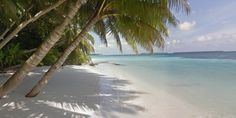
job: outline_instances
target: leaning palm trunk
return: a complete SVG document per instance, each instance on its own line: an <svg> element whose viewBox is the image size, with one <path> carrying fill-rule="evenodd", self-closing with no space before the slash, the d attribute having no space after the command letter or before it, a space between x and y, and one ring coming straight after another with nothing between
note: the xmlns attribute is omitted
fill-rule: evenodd
<svg viewBox="0 0 236 118"><path fill-rule="evenodd" d="M83 3L85 3L86 0L77 0L76 4L71 8L65 19L62 24L58 26L52 31L48 37L41 45L36 51L23 65L18 71L1 86L0 91L0 98L7 94L13 90L22 82L24 78L27 74L29 72L36 66L38 65L48 52L60 38L62 35L64 30L75 16L78 10Z"/></svg>
<svg viewBox="0 0 236 118"><path fill-rule="evenodd" d="M11 27L9 27L4 31L0 37L0 40L3 40L5 36L15 24L17 22L13 22L10 26Z"/></svg>
<svg viewBox="0 0 236 118"><path fill-rule="evenodd" d="M17 28L15 29L4 39L2 41L0 44L0 49L2 49L12 38L13 40L13 36L14 38L18 33L19 32L30 23L34 22L35 21L41 17L42 16L46 14L52 10L56 8L62 4L62 3L66 1L67 0L59 0L58 2L47 8L39 12L33 17L27 20L26 20L19 24ZM4 37L4 36L7 32L4 32L2 38ZM5 30L7 31L7 30L9 31L10 29Z"/></svg>
<svg viewBox="0 0 236 118"><path fill-rule="evenodd" d="M27 97L34 97L38 95L43 88L48 83L49 79L51 79L53 75L63 64L66 60L67 58L74 49L78 46L80 42L86 34L99 19L97 16L93 18L92 18L86 25L79 34L76 38L77 39L73 41L69 46L69 47L66 48L63 53L60 57L56 62L55 64L50 67L50 68L43 77L42 79L37 82L37 83L32 89L26 96Z"/></svg>

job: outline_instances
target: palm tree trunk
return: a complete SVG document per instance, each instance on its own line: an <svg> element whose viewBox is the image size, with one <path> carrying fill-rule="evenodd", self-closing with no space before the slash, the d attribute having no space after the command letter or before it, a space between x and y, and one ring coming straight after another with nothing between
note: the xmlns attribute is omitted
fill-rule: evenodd
<svg viewBox="0 0 236 118"><path fill-rule="evenodd" d="M0 37L0 40L3 40L5 36L11 29L15 24L16 22L15 20L2 34ZM34 6L32 5L25 11L27 12ZM19 19L23 18L24 14L20 16Z"/></svg>
<svg viewBox="0 0 236 118"><path fill-rule="evenodd" d="M0 98L7 94L13 90L22 82L24 78L27 74L29 72L39 63L41 62L41 61L45 56L48 52L53 46L61 37L65 28L66 28L71 21L73 19L81 5L87 1L85 0L77 0L76 4L72 7L71 8L68 14L62 24L58 26L50 33L48 37L41 45L36 51L23 65L18 71L1 86L0 91Z"/></svg>
<svg viewBox="0 0 236 118"><path fill-rule="evenodd" d="M50 67L50 68L43 77L42 79L37 82L37 83L26 96L27 97L34 97L38 95L43 88L48 82L52 77L55 72L61 67L66 60L67 58L74 49L78 46L80 42L86 34L99 19L96 15L95 17L92 18L86 25L79 34L76 38L77 39L73 41L69 46L69 47L66 48L63 53L60 57L56 62L55 64Z"/></svg>
<svg viewBox="0 0 236 118"><path fill-rule="evenodd" d="M15 29L8 35L7 36L0 44L0 49L1 49L14 37L25 27L30 23L35 21L41 17L42 16L46 14L52 10L56 8L62 4L62 3L66 1L67 0L59 0L58 2L47 8L39 12L33 17L29 19L24 21L18 25L16 29Z"/></svg>
<svg viewBox="0 0 236 118"><path fill-rule="evenodd" d="M5 36L9 31L15 24L17 22L13 22L10 26L11 27L9 27L4 31L0 37L0 40L3 40Z"/></svg>

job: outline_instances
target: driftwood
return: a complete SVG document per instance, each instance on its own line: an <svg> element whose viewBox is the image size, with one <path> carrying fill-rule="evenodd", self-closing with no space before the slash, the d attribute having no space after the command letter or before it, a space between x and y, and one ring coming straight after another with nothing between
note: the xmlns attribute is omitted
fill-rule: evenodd
<svg viewBox="0 0 236 118"><path fill-rule="evenodd" d="M94 63L92 62L88 65L93 66L95 66L103 63L117 65L122 65L124 64L115 63L107 61L101 61L103 62L98 62Z"/></svg>

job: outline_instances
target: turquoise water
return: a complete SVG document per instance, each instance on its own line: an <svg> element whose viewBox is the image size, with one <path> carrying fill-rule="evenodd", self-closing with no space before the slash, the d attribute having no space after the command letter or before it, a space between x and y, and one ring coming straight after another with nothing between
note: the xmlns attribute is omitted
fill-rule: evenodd
<svg viewBox="0 0 236 118"><path fill-rule="evenodd" d="M200 57L193 57L190 55L186 56L174 55L148 55L134 56L130 55L124 56L93 56L93 59L95 62L100 61L108 61L124 65L115 67L120 71L132 75L136 79L142 82L158 89L161 89L191 104L204 111L217 116L224 117L236 118L236 59L230 57L235 56L233 52L233 56L226 56L222 55L219 57L229 57L231 58L218 58L218 57L204 58L208 56Z"/></svg>

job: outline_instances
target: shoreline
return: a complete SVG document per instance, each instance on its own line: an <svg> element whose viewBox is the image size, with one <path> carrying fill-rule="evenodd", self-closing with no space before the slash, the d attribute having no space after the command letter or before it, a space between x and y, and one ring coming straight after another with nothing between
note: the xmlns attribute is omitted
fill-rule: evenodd
<svg viewBox="0 0 236 118"><path fill-rule="evenodd" d="M0 100L0 114L4 114L0 118L17 117L61 117L70 118L74 117L97 118L134 118L132 117L141 118L154 118L158 117L163 118L173 118L177 117L186 118L196 118L201 117L206 118L211 117L198 109L182 100L160 89L156 89L141 82L132 77L132 75L122 74L115 69L120 66L118 66L108 63L103 63L96 66L90 66L86 65L82 66L78 66L72 65L63 67L60 71L56 73L44 90L36 98L25 98L24 96L42 75L47 71L48 67L38 67L28 75L22 86L6 98ZM4 82L0 79L0 83Z"/></svg>
<svg viewBox="0 0 236 118"><path fill-rule="evenodd" d="M158 89L143 82L133 77L133 76L122 71L118 72L119 70L114 68L120 68L117 66L105 63L95 67L97 71L102 70L104 74L109 75L113 77L125 80L128 80L131 84L128 85L128 88L133 90L140 91L141 91L145 94L140 94L139 97L131 101L129 101L133 103L143 107L146 111L140 111L138 115L132 116L127 115L123 114L119 114L121 117L130 118L134 117L139 118L168 118L197 118L201 117L202 118L206 118L211 117L210 115L190 104L177 97L172 95L164 90L160 88Z"/></svg>

